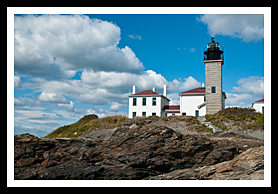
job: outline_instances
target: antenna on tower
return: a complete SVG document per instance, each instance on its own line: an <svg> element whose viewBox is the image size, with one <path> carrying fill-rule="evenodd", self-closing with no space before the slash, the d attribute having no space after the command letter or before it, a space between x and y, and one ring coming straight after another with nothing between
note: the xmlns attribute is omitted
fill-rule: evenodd
<svg viewBox="0 0 278 194"><path fill-rule="evenodd" d="M212 42L214 42L214 40L213 39L216 38L214 37L218 35L213 35L211 39L212 39Z"/></svg>

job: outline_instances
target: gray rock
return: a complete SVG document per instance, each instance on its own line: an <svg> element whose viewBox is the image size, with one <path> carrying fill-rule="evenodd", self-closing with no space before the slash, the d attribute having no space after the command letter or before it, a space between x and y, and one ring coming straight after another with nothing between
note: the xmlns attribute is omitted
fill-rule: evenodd
<svg viewBox="0 0 278 194"><path fill-rule="evenodd" d="M79 139L94 139L100 141L108 139L117 129L117 126L116 128L110 129L101 129L94 131L91 132L87 134L82 135L76 138Z"/></svg>
<svg viewBox="0 0 278 194"><path fill-rule="evenodd" d="M156 176L144 178L147 180L199 180L203 179L208 180L264 180L264 146L255 148L251 148L239 155L234 158L234 159L213 165L196 168L178 170Z"/></svg>

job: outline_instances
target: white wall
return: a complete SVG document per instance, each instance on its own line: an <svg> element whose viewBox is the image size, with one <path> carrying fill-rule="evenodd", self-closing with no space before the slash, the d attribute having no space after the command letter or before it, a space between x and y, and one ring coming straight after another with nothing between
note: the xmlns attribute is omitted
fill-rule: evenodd
<svg viewBox="0 0 278 194"><path fill-rule="evenodd" d="M262 112L262 107L264 107L264 103L262 102L258 102L256 103L255 104L254 102L253 107L256 111L257 112L263 113Z"/></svg>
<svg viewBox="0 0 278 194"><path fill-rule="evenodd" d="M181 113L167 113L167 117L172 116L181 116L183 114ZM174 114L176 115L173 115Z"/></svg>
<svg viewBox="0 0 278 194"><path fill-rule="evenodd" d="M142 112L146 112L146 116L152 116L152 113L156 113L156 115L162 117L161 112L164 105L168 105L169 103L166 99L160 96L140 96L141 97L131 96L133 97L129 97L129 118L132 118L133 114L133 112L136 112L136 116L142 116ZM153 97L157 98L156 99L156 106L154 106L152 105L152 101ZM137 98L137 102L136 106L133 106L133 98ZM143 99L144 98L146 98L146 106L144 106L142 105Z"/></svg>
<svg viewBox="0 0 278 194"><path fill-rule="evenodd" d="M186 113L187 116L195 116L195 111L198 110L199 110L199 116L204 116L206 113L206 106L204 106L199 109L197 106L203 103L204 103L204 95L187 95L185 96L180 96L180 104L181 114L184 113Z"/></svg>

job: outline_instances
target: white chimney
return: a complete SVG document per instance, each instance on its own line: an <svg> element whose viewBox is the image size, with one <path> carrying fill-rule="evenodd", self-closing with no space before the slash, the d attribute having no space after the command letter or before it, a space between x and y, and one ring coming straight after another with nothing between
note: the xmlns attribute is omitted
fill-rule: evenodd
<svg viewBox="0 0 278 194"><path fill-rule="evenodd" d="M163 96L167 97L167 85L164 85Z"/></svg>
<svg viewBox="0 0 278 194"><path fill-rule="evenodd" d="M133 90L132 94L135 94L136 92L136 85L133 85Z"/></svg>
<svg viewBox="0 0 278 194"><path fill-rule="evenodd" d="M153 92L155 92L155 87L153 87Z"/></svg>
<svg viewBox="0 0 278 194"><path fill-rule="evenodd" d="M202 87L204 87L204 83L202 83Z"/></svg>

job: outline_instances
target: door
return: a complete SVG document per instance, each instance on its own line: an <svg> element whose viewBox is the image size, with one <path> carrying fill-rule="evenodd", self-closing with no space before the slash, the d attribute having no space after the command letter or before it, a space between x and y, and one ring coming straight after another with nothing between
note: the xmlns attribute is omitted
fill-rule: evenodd
<svg viewBox="0 0 278 194"><path fill-rule="evenodd" d="M199 116L199 110L196 110L195 112L195 116Z"/></svg>

